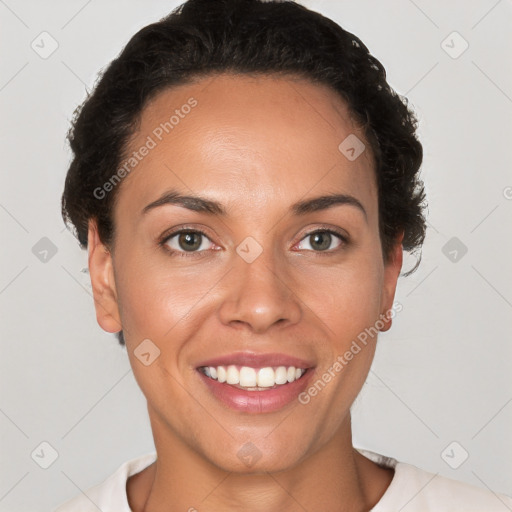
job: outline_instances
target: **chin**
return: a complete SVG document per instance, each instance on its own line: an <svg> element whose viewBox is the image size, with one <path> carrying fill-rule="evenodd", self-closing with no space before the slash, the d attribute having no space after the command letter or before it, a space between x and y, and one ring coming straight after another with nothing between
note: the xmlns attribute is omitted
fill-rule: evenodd
<svg viewBox="0 0 512 512"><path fill-rule="evenodd" d="M276 440L273 442L259 438L260 440L233 443L221 453L205 453L203 456L216 466L225 471L240 474L259 474L279 472L288 470L294 467L305 457L305 453L299 453L290 450L290 442L283 439Z"/></svg>

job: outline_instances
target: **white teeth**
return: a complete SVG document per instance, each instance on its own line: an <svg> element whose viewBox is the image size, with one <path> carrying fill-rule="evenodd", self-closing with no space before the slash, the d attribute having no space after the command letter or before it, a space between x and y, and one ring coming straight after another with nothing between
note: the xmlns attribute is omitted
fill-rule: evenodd
<svg viewBox="0 0 512 512"><path fill-rule="evenodd" d="M218 368L217 366L217 378L218 382L222 383L226 382L227 377L227 373L226 370L223 366L219 366Z"/></svg>
<svg viewBox="0 0 512 512"><path fill-rule="evenodd" d="M240 386L247 387L252 387L256 386L256 372L254 368L244 366L240 369L239 376L239 382Z"/></svg>
<svg viewBox="0 0 512 512"><path fill-rule="evenodd" d="M275 374L275 383L279 385L287 383L287 368L283 366L281 366L276 369Z"/></svg>
<svg viewBox="0 0 512 512"><path fill-rule="evenodd" d="M240 367L233 365L226 366L203 367L202 370L205 375L219 382L246 388L270 388L279 385L290 383L302 377L306 370L301 368L280 366L275 368L271 367L256 368L244 366Z"/></svg>
<svg viewBox="0 0 512 512"><path fill-rule="evenodd" d="M257 376L257 383L258 387L271 387L275 385L275 373L272 367L267 367L259 369Z"/></svg>
<svg viewBox="0 0 512 512"><path fill-rule="evenodd" d="M238 370L235 366L231 365L232 366L228 366L226 374L227 375L226 382L229 384L239 384L240 380L240 374Z"/></svg>

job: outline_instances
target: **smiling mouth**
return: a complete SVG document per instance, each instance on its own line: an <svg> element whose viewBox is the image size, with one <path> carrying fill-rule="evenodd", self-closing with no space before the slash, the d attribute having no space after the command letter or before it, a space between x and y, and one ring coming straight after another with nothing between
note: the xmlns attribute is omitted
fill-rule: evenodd
<svg viewBox="0 0 512 512"><path fill-rule="evenodd" d="M276 389L301 379L309 369L292 366L288 366L264 367L258 368L246 366L228 365L220 365L218 366L202 366L197 369L207 377L213 380L233 387L241 390L250 391L267 391L271 389Z"/></svg>

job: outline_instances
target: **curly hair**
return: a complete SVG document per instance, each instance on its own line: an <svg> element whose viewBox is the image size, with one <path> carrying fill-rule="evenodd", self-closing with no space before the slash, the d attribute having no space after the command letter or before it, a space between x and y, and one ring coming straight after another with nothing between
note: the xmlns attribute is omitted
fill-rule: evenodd
<svg viewBox="0 0 512 512"><path fill-rule="evenodd" d="M100 201L94 192L111 178L122 161L131 138L135 134L145 105L161 91L219 73L293 75L330 87L345 101L351 114L361 127L374 155L378 190L379 230L384 261L389 261L396 238L403 231L402 249L413 253L421 249L426 233L424 185L418 176L423 157L423 147L416 136L418 122L406 99L395 92L386 81L386 71L359 38L342 28L333 21L291 0L188 0L162 19L143 28L134 35L121 52L99 75L93 90L75 111L68 137L73 156L67 173L61 206L64 223L74 225L74 234L82 248L87 248L88 221L95 218L101 242L112 248L115 235L112 215L119 187L115 188ZM421 260L421 253L416 264L405 276L415 271ZM122 330L118 335L119 343L124 344Z"/></svg>

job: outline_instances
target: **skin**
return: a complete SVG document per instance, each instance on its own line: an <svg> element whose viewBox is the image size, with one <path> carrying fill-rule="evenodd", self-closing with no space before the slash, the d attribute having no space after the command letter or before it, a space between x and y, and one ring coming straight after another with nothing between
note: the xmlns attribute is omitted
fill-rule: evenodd
<svg viewBox="0 0 512 512"><path fill-rule="evenodd" d="M402 261L402 233L396 241L392 259L385 265L379 236L377 190L373 157L362 131L351 118L343 100L329 88L293 77L253 77L222 74L159 93L143 111L140 127L129 145L132 151L140 147L156 127L193 96L199 103L122 181L113 216L117 232L114 247L108 250L99 239L94 220L89 223L89 263L98 323L107 332L118 332L122 326L134 375L146 398L158 461L127 481L127 494L133 511L239 511L365 511L377 504L395 474L360 455L352 446L350 408L366 380L375 352L376 336L306 406L295 402L273 413L249 414L227 408L212 396L198 375L196 365L205 359L238 351L279 352L315 361L313 383L347 350L358 335L391 309ZM220 201L229 213L224 219L167 204L142 215L142 209L170 188ZM172 256L157 242L163 233L181 225L207 232L199 251L187 257ZM366 209L366 216L354 206L343 205L297 217L288 212L291 203L329 193L344 193L356 197ZM350 239L346 246L333 235L328 251L321 251L309 232L328 227L341 229ZM354 161L349 161L337 147L351 133L366 143L366 150ZM256 240L264 250L250 265L237 254L236 248L248 235ZM133 353L143 339L149 339L160 349L160 356L147 367ZM248 468L236 454L249 441L263 454L257 462ZM167 243L183 254L189 255L177 236Z"/></svg>

